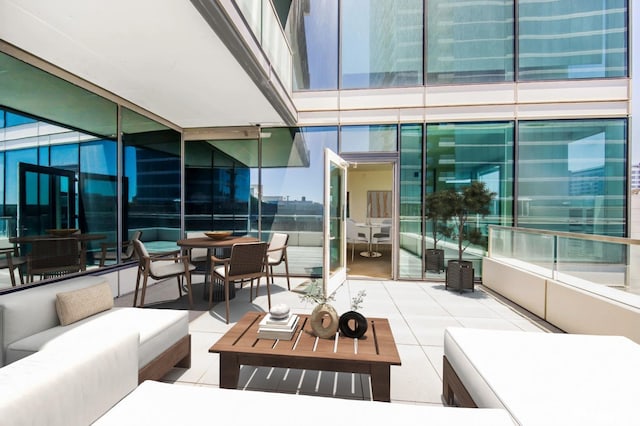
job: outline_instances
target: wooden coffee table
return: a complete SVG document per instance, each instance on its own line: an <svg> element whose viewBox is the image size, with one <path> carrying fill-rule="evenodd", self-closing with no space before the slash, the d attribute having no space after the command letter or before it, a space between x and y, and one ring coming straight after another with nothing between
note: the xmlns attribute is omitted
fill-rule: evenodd
<svg viewBox="0 0 640 426"><path fill-rule="evenodd" d="M402 365L387 318L368 318L368 328L366 334L357 340L340 335L335 339L319 339L312 334L308 315L300 315L296 332L292 340L261 339L257 337L258 326L265 313L249 312L220 339L208 351L220 354L220 388L237 388L239 377L240 365L247 365L369 374L371 378L372 396L375 401L390 401L390 365Z"/></svg>

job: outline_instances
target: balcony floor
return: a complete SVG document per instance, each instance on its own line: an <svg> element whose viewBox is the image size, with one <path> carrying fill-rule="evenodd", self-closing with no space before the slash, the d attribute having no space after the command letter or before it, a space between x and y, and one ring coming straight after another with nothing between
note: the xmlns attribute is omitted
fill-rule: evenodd
<svg viewBox="0 0 640 426"><path fill-rule="evenodd" d="M368 317L388 317L403 365L391 367L391 402L419 404L441 405L443 338L444 327L454 326L493 329L522 330L530 332L557 332L552 327L479 286L472 292L459 293L445 290L444 283L350 279L337 291L334 306L339 313L349 310L350 300L361 289L367 290L360 313ZM205 386L219 386L219 355L209 353L208 349L248 310L267 310L266 286L262 284L260 295L249 304L249 286L237 290L236 297L231 302L231 325L224 322L225 303L216 303L211 311L207 311L207 302L203 300L202 276L194 276L194 305L190 311L190 332L192 336L192 364L190 369L175 368L162 380L171 383ZM242 366L239 388L249 391L272 391L356 399L370 399L369 375ZM176 280L158 283L148 289L146 307L163 307L187 308L186 297L178 300ZM295 313L310 313L314 305L300 301L300 293L287 291L285 279L276 277L276 285L272 287L272 304L287 303ZM132 294L116 299L116 306L131 306ZM292 278L292 289L306 280L302 278Z"/></svg>

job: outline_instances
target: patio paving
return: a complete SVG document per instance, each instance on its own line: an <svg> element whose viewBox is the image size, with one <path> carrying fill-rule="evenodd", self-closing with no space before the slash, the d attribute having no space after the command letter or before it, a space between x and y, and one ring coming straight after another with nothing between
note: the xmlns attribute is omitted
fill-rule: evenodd
<svg viewBox="0 0 640 426"><path fill-rule="evenodd" d="M445 290L444 283L404 281L391 281L348 279L337 292L333 305L339 313L349 310L351 298L362 289L367 290L360 312L367 317L388 317L403 365L391 367L391 401L401 403L441 405L443 340L444 328L451 326L494 329L521 330L532 332L557 332L554 328L479 286L472 292L459 293ZM266 287L263 282L259 296L249 303L249 286L237 290L235 299L231 300L231 323L227 325L224 320L224 303L218 303L208 312L206 303L202 298L202 283L194 287L195 304L190 313L190 330L192 337L192 364L190 369L175 368L162 380L171 383L218 387L219 383L219 354L208 353L208 349L248 311L267 311ZM368 375L243 366L240 375L239 388L246 390L269 391L358 399L371 399L369 379ZM272 304L287 303L295 313L310 313L314 305L300 300L300 293L288 291L284 278L276 278L276 285L272 287ZM150 307L176 307L184 302L185 297L176 301L177 293L175 281L153 285L148 293ZM116 299L116 305L130 306L131 295ZM292 278L292 290L305 279ZM202 276L196 276L195 281L202 280Z"/></svg>

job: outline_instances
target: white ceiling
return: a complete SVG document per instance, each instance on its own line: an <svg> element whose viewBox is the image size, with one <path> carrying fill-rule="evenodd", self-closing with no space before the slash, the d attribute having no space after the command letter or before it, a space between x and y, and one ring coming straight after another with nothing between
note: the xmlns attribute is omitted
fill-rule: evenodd
<svg viewBox="0 0 640 426"><path fill-rule="evenodd" d="M188 0L55 0L0 0L0 38L26 51L113 93L183 128L250 125L257 124L282 125L284 121L198 12Z"/></svg>

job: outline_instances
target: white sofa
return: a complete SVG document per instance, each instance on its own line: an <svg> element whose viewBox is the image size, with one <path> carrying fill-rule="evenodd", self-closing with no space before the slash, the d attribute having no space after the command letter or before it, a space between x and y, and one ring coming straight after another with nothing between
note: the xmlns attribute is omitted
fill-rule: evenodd
<svg viewBox="0 0 640 426"><path fill-rule="evenodd" d="M417 422L432 425L484 425L489 426L514 425L505 410L495 409L484 410L413 405L351 400L184 385L177 385L147 381L137 387L138 335L134 332L117 332L108 327L99 327L97 335L86 328L77 328L51 341L40 351L0 369L0 423L15 426L29 425L68 426L95 424L100 425L199 425L211 423L242 425L299 425L352 424L387 425L392 421Z"/></svg>
<svg viewBox="0 0 640 426"><path fill-rule="evenodd" d="M470 407L497 408L506 409L518 425L631 425L640 422L640 409L635 392L640 381L640 346L626 337L486 330L458 328L446 328L444 337L443 396L447 403Z"/></svg>
<svg viewBox="0 0 640 426"><path fill-rule="evenodd" d="M174 365L189 367L191 344L188 328L188 312L163 309L120 308L112 307L113 301L108 283L100 276L84 276L72 279L14 292L0 296L0 340L1 344L0 365L6 365L38 352L53 339L77 328L83 328L89 332L103 328L108 328L121 332L132 330L138 333L140 338L138 355L139 381L162 378ZM60 325L59 313L56 309L56 300L59 294L81 294L90 288L100 288L102 300L110 297L111 304L98 309L110 308L97 313L84 312L90 316L67 325ZM80 305L89 305L80 298ZM109 294L105 295L105 286Z"/></svg>

